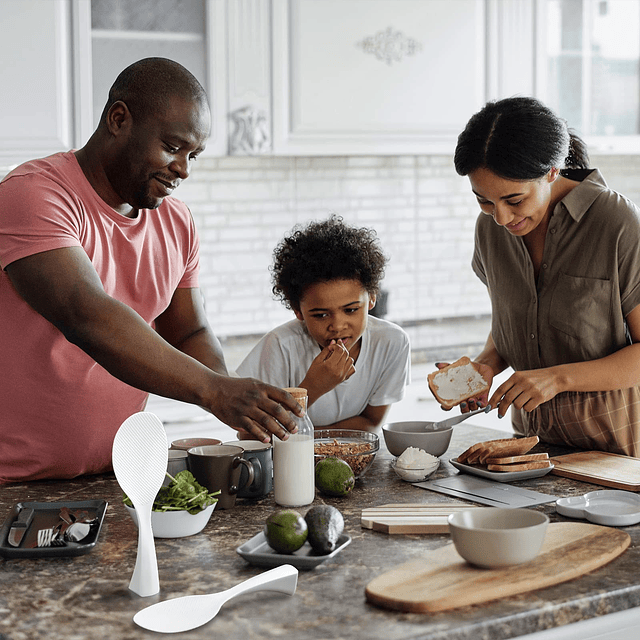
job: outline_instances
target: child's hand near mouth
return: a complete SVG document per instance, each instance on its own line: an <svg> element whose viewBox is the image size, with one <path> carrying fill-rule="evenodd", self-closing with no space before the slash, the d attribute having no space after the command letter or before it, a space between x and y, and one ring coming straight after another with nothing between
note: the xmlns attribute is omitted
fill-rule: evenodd
<svg viewBox="0 0 640 640"><path fill-rule="evenodd" d="M310 403L334 388L356 372L354 361L349 352L341 341L332 340L330 344L322 350L314 360L300 386L308 390Z"/></svg>

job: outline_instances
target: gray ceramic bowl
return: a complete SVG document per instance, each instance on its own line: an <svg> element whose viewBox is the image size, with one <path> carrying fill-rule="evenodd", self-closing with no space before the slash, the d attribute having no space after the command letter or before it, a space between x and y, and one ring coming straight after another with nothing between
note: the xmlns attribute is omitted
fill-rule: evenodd
<svg viewBox="0 0 640 640"><path fill-rule="evenodd" d="M416 447L435 456L440 456L445 453L449 445L453 431L453 427L441 428L434 428L434 423L426 421L408 421L383 424L382 431L388 451L395 456L399 456L409 447Z"/></svg>
<svg viewBox="0 0 640 640"><path fill-rule="evenodd" d="M487 507L462 511L449 515L448 521L451 538L458 553L469 563L485 568L495 568L526 563L537 556L543 544L549 519L544 513L527 509L512 509Z"/></svg>

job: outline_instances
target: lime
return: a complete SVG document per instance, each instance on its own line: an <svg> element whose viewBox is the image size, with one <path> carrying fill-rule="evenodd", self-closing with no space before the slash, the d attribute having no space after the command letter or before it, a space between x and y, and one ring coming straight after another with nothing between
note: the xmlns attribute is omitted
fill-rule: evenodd
<svg viewBox="0 0 640 640"><path fill-rule="evenodd" d="M343 497L349 495L355 484L355 476L349 464L340 458L332 457L327 457L318 461L315 466L315 484L321 493L331 496Z"/></svg>
<svg viewBox="0 0 640 640"><path fill-rule="evenodd" d="M265 524L264 532L267 542L272 549L279 553L292 553L299 549L306 542L308 533L307 524L301 514L293 510L279 510L268 517Z"/></svg>

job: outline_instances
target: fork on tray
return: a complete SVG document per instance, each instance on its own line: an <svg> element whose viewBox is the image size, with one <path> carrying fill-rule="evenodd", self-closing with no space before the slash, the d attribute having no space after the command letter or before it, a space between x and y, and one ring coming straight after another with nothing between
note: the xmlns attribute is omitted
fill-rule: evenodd
<svg viewBox="0 0 640 640"><path fill-rule="evenodd" d="M48 529L42 529L37 532L37 547L52 547L54 546L58 547L67 546L65 540L60 535L60 526L56 526Z"/></svg>

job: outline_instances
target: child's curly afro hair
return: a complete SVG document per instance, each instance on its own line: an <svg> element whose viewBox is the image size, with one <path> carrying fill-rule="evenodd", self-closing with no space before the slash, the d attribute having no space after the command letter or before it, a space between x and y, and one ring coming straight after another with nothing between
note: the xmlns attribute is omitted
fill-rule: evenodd
<svg viewBox="0 0 640 640"><path fill-rule="evenodd" d="M344 223L343 218L333 215L329 219L322 221L314 221L303 227L298 225L279 244L273 252L274 260L271 270L272 274L273 293L286 307L297 311L300 307L300 301L308 287L319 282L326 282L334 280L358 280L369 294L374 295L378 292L379 284L383 277L387 259L380 247L376 233L374 229L352 227Z"/></svg>

